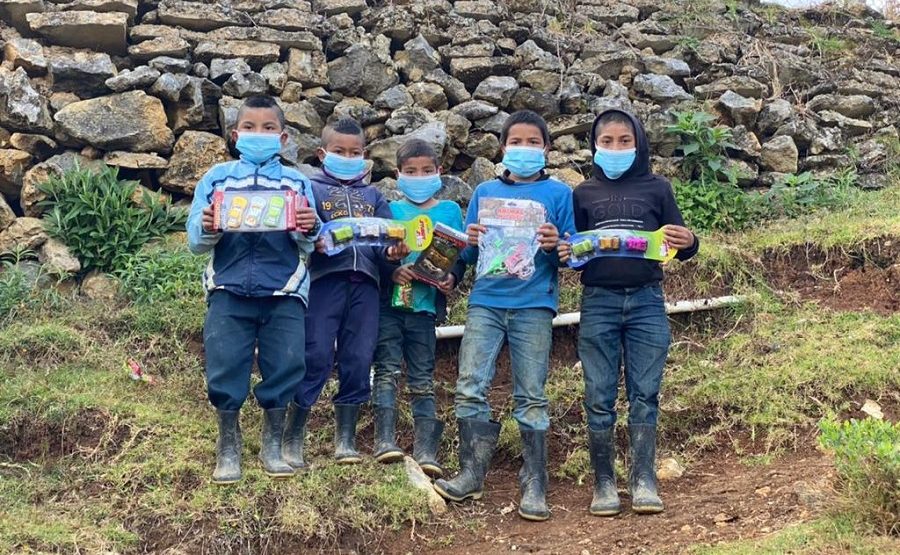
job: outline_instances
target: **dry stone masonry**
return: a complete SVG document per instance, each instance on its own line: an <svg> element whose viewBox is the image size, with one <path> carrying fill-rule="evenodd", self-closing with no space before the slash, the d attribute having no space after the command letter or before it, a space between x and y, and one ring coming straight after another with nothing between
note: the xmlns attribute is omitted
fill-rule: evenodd
<svg viewBox="0 0 900 555"><path fill-rule="evenodd" d="M882 184L888 153L885 142L896 141L900 106L898 42L872 32L880 15L861 9L823 12L775 12L750 3L728 5L718 0L655 2L648 0L506 0L502 1L392 0L0 0L0 252L17 247L38 248L41 259L70 272L78 263L41 228L38 184L53 173L104 163L119 167L123 175L186 203L205 169L232 156L227 140L243 97L264 93L278 97L287 117L289 141L282 158L295 165L314 163L319 134L330 117L349 114L363 122L370 145L374 181L394 199L395 151L408 137L421 137L438 147L447 174L443 195L465 203L476 184L495 175L501 156L498 134L511 111L533 109L549 119L552 137L549 170L574 187L591 169L587 136L595 114L610 107L632 110L645 121L657 171L669 176L679 175L678 139L664 131L679 110L706 108L732 131L731 161L745 187L762 187L797 171L829 172L855 163L868 184ZM815 46L814 37L839 37L845 51L830 54Z"/></svg>

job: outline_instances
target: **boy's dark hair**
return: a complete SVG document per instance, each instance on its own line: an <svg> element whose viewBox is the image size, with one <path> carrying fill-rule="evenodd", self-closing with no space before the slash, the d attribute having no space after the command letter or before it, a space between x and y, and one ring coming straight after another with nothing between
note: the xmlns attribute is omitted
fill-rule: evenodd
<svg viewBox="0 0 900 555"><path fill-rule="evenodd" d="M254 95L245 99L238 113L237 121L239 122L245 109L255 109L260 108L273 110L276 114L281 128L284 129L286 126L286 122L284 112L273 97L266 95Z"/></svg>
<svg viewBox="0 0 900 555"><path fill-rule="evenodd" d="M359 122L353 118L348 116L343 116L332 120L324 126L321 137L323 147L328 144L329 139L332 134L350 135L359 136L365 144L365 134L363 129Z"/></svg>
<svg viewBox="0 0 900 555"><path fill-rule="evenodd" d="M512 126L519 124L523 124L532 125L538 128L541 132L545 147L550 145L550 135L547 124L543 117L536 113L530 110L521 110L513 113L507 118L502 129L500 139L501 145L505 145L508 137L509 132Z"/></svg>
<svg viewBox="0 0 900 555"><path fill-rule="evenodd" d="M600 130L606 125L613 123L617 123L625 125L631 129L633 134L635 132L634 125L631 119L623 112L615 110L611 110L602 114L597 121L596 128L596 133L599 134Z"/></svg>
<svg viewBox="0 0 900 555"><path fill-rule="evenodd" d="M396 154L396 161L398 169L402 167L404 163L413 158L426 157L433 161L436 167L440 165L437 154L431 144L421 139L410 139L400 146Z"/></svg>

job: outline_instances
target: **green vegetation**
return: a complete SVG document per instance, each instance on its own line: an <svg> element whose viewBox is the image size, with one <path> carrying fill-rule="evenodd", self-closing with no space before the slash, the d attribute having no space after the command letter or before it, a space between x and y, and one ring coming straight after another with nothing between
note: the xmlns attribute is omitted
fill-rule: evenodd
<svg viewBox="0 0 900 555"><path fill-rule="evenodd" d="M209 256L192 255L180 236L179 241L173 245L154 243L148 244L137 253L123 258L121 267L117 274L122 285L122 291L131 299L138 303L146 304L180 298L198 298L205 295L201 277Z"/></svg>
<svg viewBox="0 0 900 555"><path fill-rule="evenodd" d="M47 209L45 220L48 232L65 243L80 260L85 271L96 268L102 271L113 271L121 269L127 256L135 253L151 239L184 228L186 216L185 210L168 205L162 196L143 190L138 195L138 183L134 181L119 181L117 168L105 166L97 172L87 169L78 168L61 175L53 175L38 188L49 197L40 204Z"/></svg>

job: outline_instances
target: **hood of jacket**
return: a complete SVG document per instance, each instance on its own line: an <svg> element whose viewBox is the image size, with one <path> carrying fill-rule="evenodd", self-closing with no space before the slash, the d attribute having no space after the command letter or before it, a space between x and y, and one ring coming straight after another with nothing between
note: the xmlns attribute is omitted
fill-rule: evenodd
<svg viewBox="0 0 900 555"><path fill-rule="evenodd" d="M599 122L604 115L614 112L624 115L631 121L635 136L636 157L634 163L622 176L615 180L609 179L597 164L593 162L593 178L601 182L618 183L631 179L651 176L649 143L643 126L637 117L626 111L615 109L610 109L599 114L592 125L590 137L590 144L592 155L597 151L596 142Z"/></svg>

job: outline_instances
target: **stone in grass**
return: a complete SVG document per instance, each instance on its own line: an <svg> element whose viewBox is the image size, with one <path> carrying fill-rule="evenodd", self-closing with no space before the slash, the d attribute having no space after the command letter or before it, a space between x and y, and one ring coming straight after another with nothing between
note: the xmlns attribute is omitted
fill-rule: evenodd
<svg viewBox="0 0 900 555"><path fill-rule="evenodd" d="M797 147L793 139L788 136L776 136L763 145L761 155L761 163L764 168L774 172L795 174L798 170L799 155Z"/></svg>
<svg viewBox="0 0 900 555"><path fill-rule="evenodd" d="M435 491L431 481L423 471L417 462L409 456L404 456L404 465L407 476L411 485L422 492L427 498L430 510L434 514L444 514L447 509L446 503L442 497Z"/></svg>
<svg viewBox="0 0 900 555"><path fill-rule="evenodd" d="M16 219L5 229L0 232L0 252L14 252L19 249L23 249L34 250L43 245L49 238L41 219L30 217L21 217Z"/></svg>
<svg viewBox="0 0 900 555"><path fill-rule="evenodd" d="M117 282L109 276L97 270L93 270L82 280L81 287L81 294L91 300L99 301L102 300L112 300L116 298L119 292Z"/></svg>
<svg viewBox="0 0 900 555"><path fill-rule="evenodd" d="M38 259L52 274L67 274L76 273L81 270L81 264L77 257L73 255L65 244L58 240L50 237L40 248L38 252Z"/></svg>

